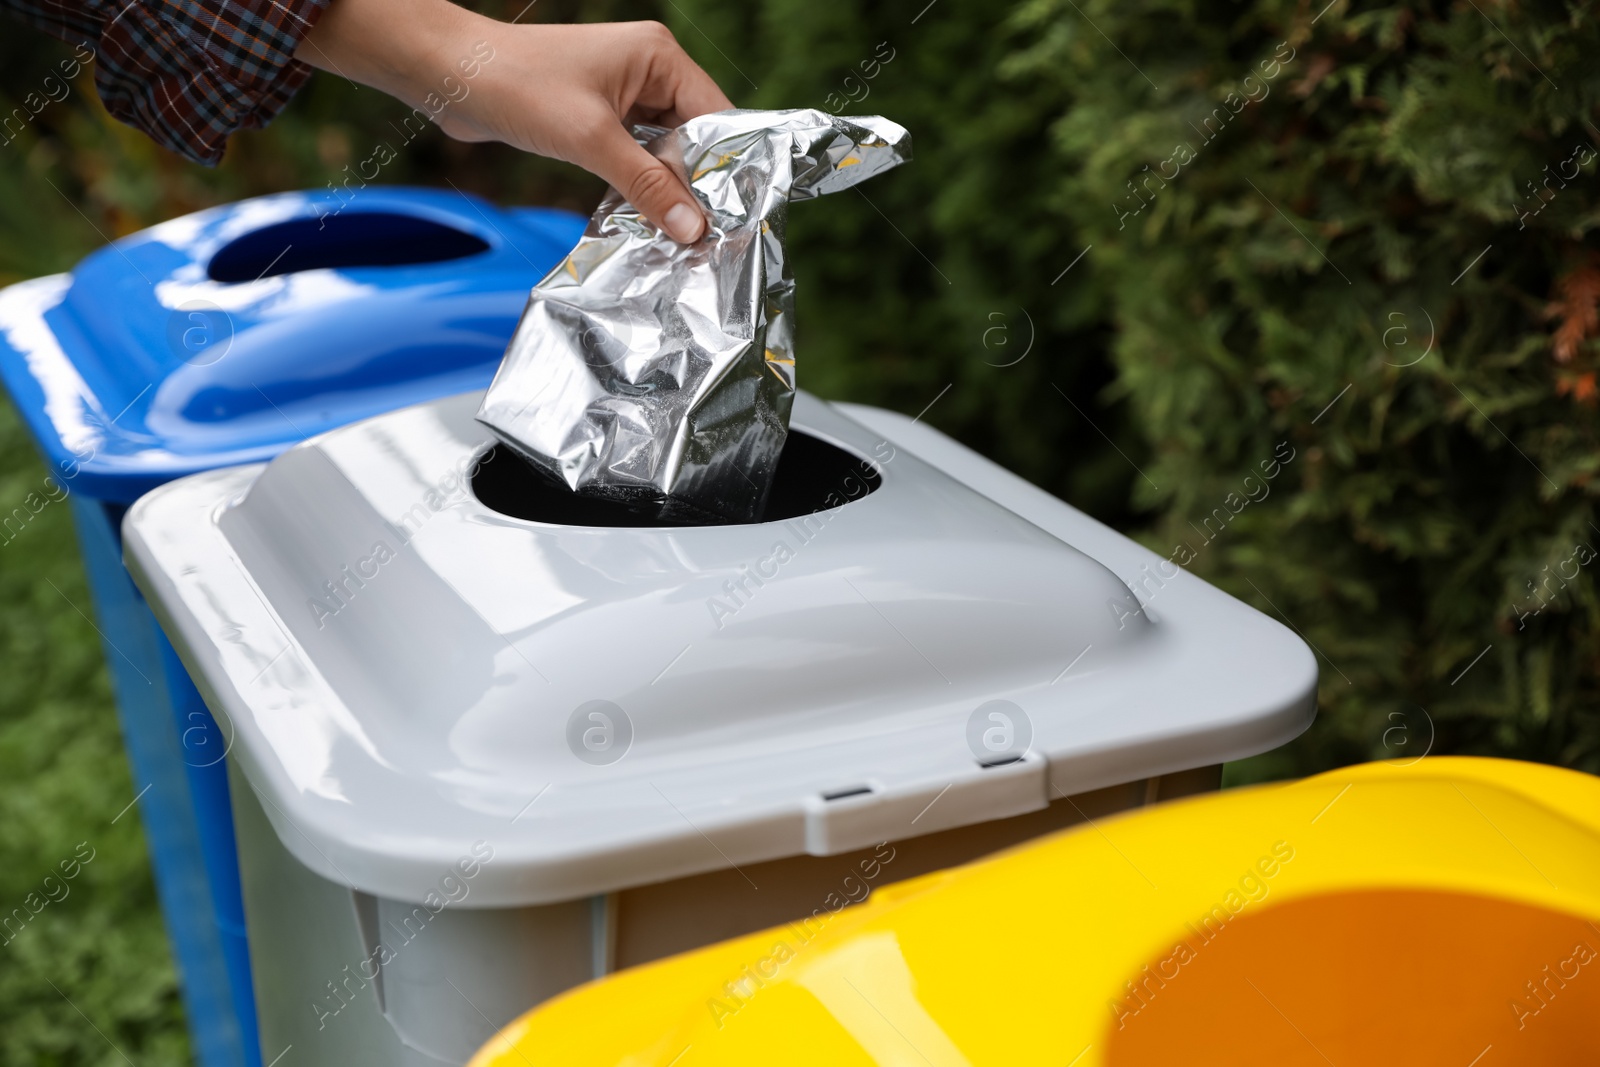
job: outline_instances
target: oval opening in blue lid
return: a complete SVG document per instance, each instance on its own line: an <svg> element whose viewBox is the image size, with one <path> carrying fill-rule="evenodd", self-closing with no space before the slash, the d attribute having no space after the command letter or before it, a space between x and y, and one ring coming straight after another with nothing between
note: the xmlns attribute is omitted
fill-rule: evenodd
<svg viewBox="0 0 1600 1067"><path fill-rule="evenodd" d="M246 283L268 277L316 269L412 265L466 258L489 250L490 244L477 236L427 218L393 212L354 212L329 218L302 218L267 226L244 235L221 248L209 262L207 272L212 280L225 283Z"/></svg>
<svg viewBox="0 0 1600 1067"><path fill-rule="evenodd" d="M87 256L70 274L37 279L0 289L0 384L11 393L45 456L87 498L127 503L167 480L214 467L265 461L293 443L336 426L433 397L484 388L494 374L532 286L566 254L585 226L583 217L547 208L504 209L456 191L370 186L334 215L322 191L283 193L212 208L130 235Z"/></svg>

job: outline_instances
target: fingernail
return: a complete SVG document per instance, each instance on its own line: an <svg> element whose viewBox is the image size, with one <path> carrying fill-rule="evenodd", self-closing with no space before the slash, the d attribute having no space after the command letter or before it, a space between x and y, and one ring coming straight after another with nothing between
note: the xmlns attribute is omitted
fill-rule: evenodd
<svg viewBox="0 0 1600 1067"><path fill-rule="evenodd" d="M679 203L669 209L663 219L667 232L678 242L688 244L698 240L704 230L704 220L702 215L687 204Z"/></svg>

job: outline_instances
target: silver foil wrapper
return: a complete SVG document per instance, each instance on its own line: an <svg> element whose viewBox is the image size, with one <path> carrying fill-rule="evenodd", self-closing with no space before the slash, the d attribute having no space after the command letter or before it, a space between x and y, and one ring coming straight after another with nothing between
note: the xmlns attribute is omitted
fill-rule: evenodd
<svg viewBox="0 0 1600 1067"><path fill-rule="evenodd" d="M603 200L575 249L536 286L477 417L517 452L576 492L609 497L654 513L664 522L758 522L784 445L795 386L794 285L784 248L786 204L847 188L911 158L910 134L882 117L843 118L806 109L778 111L734 110L693 118L672 131L639 127L635 134L649 151L679 172L708 216L707 234L686 247L662 233L612 189Z"/></svg>

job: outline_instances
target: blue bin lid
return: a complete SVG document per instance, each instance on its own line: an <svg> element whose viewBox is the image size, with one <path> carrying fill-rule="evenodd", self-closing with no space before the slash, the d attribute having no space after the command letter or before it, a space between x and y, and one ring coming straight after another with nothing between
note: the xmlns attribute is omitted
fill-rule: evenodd
<svg viewBox="0 0 1600 1067"><path fill-rule="evenodd" d="M366 187L333 212L326 191L296 192L257 198L180 217L114 242L85 258L71 273L34 279L0 290L0 375L57 479L91 497L123 504L176 477L222 466L263 461L306 437L349 422L430 398L488 386L532 288L574 245L586 221L568 212L537 208L501 209L463 193L421 189Z"/></svg>

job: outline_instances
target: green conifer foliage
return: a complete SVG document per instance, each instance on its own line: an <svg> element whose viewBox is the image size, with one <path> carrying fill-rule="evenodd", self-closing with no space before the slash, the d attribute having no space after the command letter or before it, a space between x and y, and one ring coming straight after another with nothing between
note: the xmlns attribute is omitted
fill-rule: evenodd
<svg viewBox="0 0 1600 1067"><path fill-rule="evenodd" d="M1422 752L1494 753L1600 770L1597 664L1596 376L1600 259L1592 233L1600 204L1600 33L1582 5L1554 3L1306 4L1177 0L1031 0L1009 7L957 0L829 11L793 0L675 0L666 14L684 41L742 103L885 113L913 129L918 161L867 190L870 202L795 213L806 382L916 410L953 382L926 417L1100 516L1138 530L1151 547L1302 632L1320 653L1320 721L1300 743L1237 771L1243 778L1299 773L1364 758L1408 759ZM1016 366L972 343L988 323L1019 326L1026 310L1035 347ZM881 41L896 51L891 64L864 67Z"/></svg>

